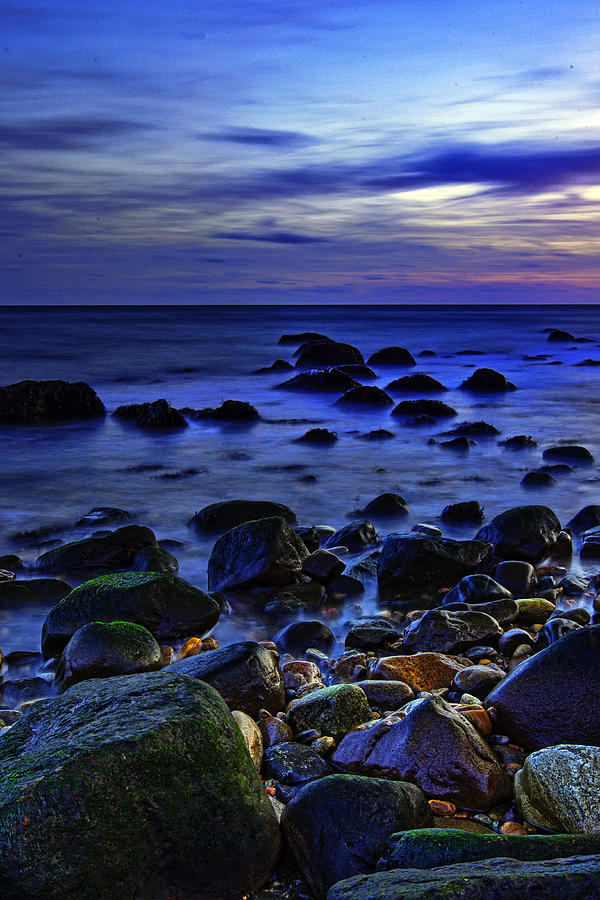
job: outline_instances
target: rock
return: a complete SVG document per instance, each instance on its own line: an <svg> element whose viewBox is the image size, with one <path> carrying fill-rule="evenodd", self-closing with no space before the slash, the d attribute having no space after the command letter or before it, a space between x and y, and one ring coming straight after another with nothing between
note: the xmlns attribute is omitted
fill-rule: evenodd
<svg viewBox="0 0 600 900"><path fill-rule="evenodd" d="M286 344L298 345L309 342L315 341L326 342L331 340L330 338L319 333L311 332L300 332L302 333L290 334L284 334L279 338L278 343L279 345Z"/></svg>
<svg viewBox="0 0 600 900"><path fill-rule="evenodd" d="M276 516L282 517L288 524L295 525L297 521L296 514L288 507L282 504L266 500L230 500L213 503L203 507L200 511L196 512L188 524L193 526L200 533L217 535L222 534L243 523L253 520Z"/></svg>
<svg viewBox="0 0 600 900"><path fill-rule="evenodd" d="M293 366L288 361L281 359L277 359L270 365L272 366L261 367L253 371L252 374L265 374L283 371L293 370Z"/></svg>
<svg viewBox="0 0 600 900"><path fill-rule="evenodd" d="M523 768L515 775L515 796L519 811L525 820L542 829L573 834L589 834L600 835L600 807L598 803L598 792L600 788L600 748L573 744L562 744L534 752L526 758Z"/></svg>
<svg viewBox="0 0 600 900"><path fill-rule="evenodd" d="M512 599L512 593L489 576L482 574L467 575L450 591L443 598L443 605L453 603L478 604L491 602L501 599Z"/></svg>
<svg viewBox="0 0 600 900"><path fill-rule="evenodd" d="M516 601L519 608L518 620L519 626L529 626L537 624L543 624L551 616L554 611L555 605L550 601L543 598L529 598L525 599L520 599Z"/></svg>
<svg viewBox="0 0 600 900"><path fill-rule="evenodd" d="M351 364L364 364L364 358L357 348L349 344L332 341L316 341L305 344L296 361L296 368L309 369Z"/></svg>
<svg viewBox="0 0 600 900"><path fill-rule="evenodd" d="M426 523L415 523L411 528L411 532L413 532L429 536L442 536L442 530L437 526Z"/></svg>
<svg viewBox="0 0 600 900"><path fill-rule="evenodd" d="M273 641L277 646L281 653L287 652L302 658L308 648L315 648L326 653L335 645L335 638L328 626L317 620L301 620L287 625L274 635Z"/></svg>
<svg viewBox="0 0 600 900"><path fill-rule="evenodd" d="M71 586L66 582L60 579L48 578L37 578L39 579L16 580L0 582L0 608L5 609L11 607L20 608L28 604L54 603L60 600L70 592Z"/></svg>
<svg viewBox="0 0 600 900"><path fill-rule="evenodd" d="M296 526L294 529L301 538L308 550L311 554L318 550L320 546L321 538L318 529L314 526Z"/></svg>
<svg viewBox="0 0 600 900"><path fill-rule="evenodd" d="M536 571L532 564L519 560L510 560L499 563L494 570L494 580L510 592L513 596L522 598L528 597L535 588L537 584Z"/></svg>
<svg viewBox="0 0 600 900"><path fill-rule="evenodd" d="M300 437L296 439L296 442L324 445L329 445L334 443L338 440L337 433L324 428L311 428Z"/></svg>
<svg viewBox="0 0 600 900"><path fill-rule="evenodd" d="M263 744L263 750L283 742L293 741L294 737L292 730L285 722L275 716L260 714L258 720L258 726L261 733Z"/></svg>
<svg viewBox="0 0 600 900"><path fill-rule="evenodd" d="M440 515L441 521L454 522L481 522L484 518L484 513L483 509L478 501L462 501L456 503L450 504L444 507Z"/></svg>
<svg viewBox="0 0 600 900"><path fill-rule="evenodd" d="M135 554L133 565L133 571L142 571L165 572L176 573L179 569L179 564L175 556L165 549L158 547L144 547Z"/></svg>
<svg viewBox="0 0 600 900"><path fill-rule="evenodd" d="M494 709L495 731L508 735L513 741L529 750L533 750L560 743L574 743L600 746L600 724L595 716L590 716L589 712L600 700L600 626L588 626L567 634L560 640L521 663L491 692L486 701L486 707Z"/></svg>
<svg viewBox="0 0 600 900"><path fill-rule="evenodd" d="M226 400L221 402L220 406L216 408L206 408L199 410L193 411L193 418L198 419L212 419L220 421L233 422L253 422L261 418L256 408L250 402L234 400Z"/></svg>
<svg viewBox="0 0 600 900"><path fill-rule="evenodd" d="M79 541L66 543L48 551L38 558L34 567L39 571L61 574L88 575L112 572L121 569L127 569L132 566L137 552L144 547L157 547L157 542L153 532L145 526L129 525L117 529L103 536L92 536Z"/></svg>
<svg viewBox="0 0 600 900"><path fill-rule="evenodd" d="M570 530L576 534L579 534L589 529L600 526L600 506L594 505L588 505L582 509L566 523L565 528Z"/></svg>
<svg viewBox="0 0 600 900"><path fill-rule="evenodd" d="M393 380L386 388L387 391L398 393L439 393L447 391L447 387L435 378L426 374L416 373Z"/></svg>
<svg viewBox="0 0 600 900"><path fill-rule="evenodd" d="M208 583L211 590L238 590L259 587L283 587L298 579L303 561L310 555L303 542L281 516L273 516L240 524L223 534L214 545L208 564Z"/></svg>
<svg viewBox="0 0 600 900"><path fill-rule="evenodd" d="M439 444L440 448L447 450L461 452L470 452L471 443L466 436L461 436L450 440L442 441ZM436 443L432 438L430 443Z"/></svg>
<svg viewBox="0 0 600 900"><path fill-rule="evenodd" d="M376 707L386 711L399 709L414 698L414 692L406 683L399 681L390 681L369 680L363 681L355 682L356 686L360 687L364 692L371 707Z"/></svg>
<svg viewBox="0 0 600 900"><path fill-rule="evenodd" d="M282 389L339 393L359 386L359 382L351 375L339 368L335 367L330 369L319 369L299 373L276 387Z"/></svg>
<svg viewBox="0 0 600 900"><path fill-rule="evenodd" d="M569 619L563 618L554 614L545 623L538 633L533 646L536 651L543 649L561 639L568 633L582 627L577 623Z"/></svg>
<svg viewBox="0 0 600 900"><path fill-rule="evenodd" d="M454 688L461 693L468 693L472 694L479 699L484 699L491 690L501 681L504 676L503 672L485 665L478 665L464 668L456 674L454 680Z"/></svg>
<svg viewBox="0 0 600 900"><path fill-rule="evenodd" d="M551 552L561 530L560 523L555 513L547 506L531 505L510 508L496 516L478 531L475 540L493 543L495 555L503 560L521 560L532 563L538 562Z"/></svg>
<svg viewBox="0 0 600 900"><path fill-rule="evenodd" d="M187 427L187 422L179 410L173 408L166 399L159 399L155 401L121 406L115 409L113 415L118 418L135 421L138 426L163 429Z"/></svg>
<svg viewBox="0 0 600 900"><path fill-rule="evenodd" d="M264 608L264 612L285 613L293 612L304 609L318 609L324 602L327 595L325 587L314 581L309 583L293 584L274 593Z"/></svg>
<svg viewBox="0 0 600 900"><path fill-rule="evenodd" d="M287 720L295 733L315 728L324 735L331 736L337 742L357 726L371 720L371 711L365 694L357 685L348 683L328 686L312 692L296 700L288 707Z"/></svg>
<svg viewBox="0 0 600 900"><path fill-rule="evenodd" d="M464 604L466 608L462 609L463 605L453 604L443 607L446 609L461 613L467 610L474 612L484 613L495 619L503 628L511 624L516 621L519 615L519 607L516 601L511 598L505 597L505 598L477 604L472 606Z"/></svg>
<svg viewBox="0 0 600 900"><path fill-rule="evenodd" d="M499 442L499 444L509 450L518 450L536 447L537 443L532 437L531 435L516 435Z"/></svg>
<svg viewBox="0 0 600 900"><path fill-rule="evenodd" d="M337 400L335 405L353 405L380 406L393 405L394 401L385 391L376 386L359 385L348 390Z"/></svg>
<svg viewBox="0 0 600 900"><path fill-rule="evenodd" d="M314 750L310 747L293 741L279 743L265 750L263 756L263 777L272 778L285 785L295 786L302 785L333 774L333 768Z"/></svg>
<svg viewBox="0 0 600 900"><path fill-rule="evenodd" d="M394 434L386 429L376 429L360 435L362 439L370 441L375 441L388 440L394 438Z"/></svg>
<svg viewBox="0 0 600 900"><path fill-rule="evenodd" d="M349 775L335 774L303 786L285 808L281 822L283 837L293 854L300 870L315 897L324 899L330 886L342 879L355 874L373 871L389 834L405 828L417 828L431 822L431 813L422 791L413 785L407 783Z"/></svg>
<svg viewBox="0 0 600 900"><path fill-rule="evenodd" d="M520 628L514 628L507 631L500 637L498 647L501 654L509 658L512 657L517 648L525 644L531 646L533 645L533 639L528 632Z"/></svg>
<svg viewBox="0 0 600 900"><path fill-rule="evenodd" d="M428 610L419 620L408 625L403 634L403 647L408 653L422 651L453 653L484 642L496 642L502 632L497 621L487 614L475 611L453 612L443 609Z"/></svg>
<svg viewBox="0 0 600 900"><path fill-rule="evenodd" d="M77 630L63 651L55 675L55 683L63 690L83 680L138 673L158 670L163 667L162 655L160 647L150 632L142 626L122 621L115 621L110 623L92 622Z"/></svg>
<svg viewBox="0 0 600 900"><path fill-rule="evenodd" d="M582 446L574 445L561 445L548 448L543 452L543 458L547 460L563 462L571 462L575 463L579 466L591 466L594 462L594 458L588 449Z"/></svg>
<svg viewBox="0 0 600 900"><path fill-rule="evenodd" d="M600 527L599 527L585 531L582 536L582 542L580 546L579 553L581 559L588 559L595 560L600 559Z"/></svg>
<svg viewBox="0 0 600 900"><path fill-rule="evenodd" d="M92 621L101 622L129 621L145 627L158 639L162 641L194 634L203 635L213 627L219 619L220 607L216 599L172 574L127 572L96 578L79 585L50 610L42 628L41 648L45 659L58 655L76 631Z"/></svg>
<svg viewBox="0 0 600 900"><path fill-rule="evenodd" d="M350 523L329 537L325 544L325 547L345 546L350 550L361 550L365 547L378 541L378 537L373 523L366 519L361 519Z"/></svg>
<svg viewBox="0 0 600 900"><path fill-rule="evenodd" d="M486 809L510 796L511 787L510 782L488 745L469 722L442 699L433 695L416 702L403 720L393 716L376 722L373 726L351 732L342 740L332 758L334 764L342 769L362 774L410 781L416 784L429 796L453 802L459 806L471 809ZM452 760L452 765L448 767L447 760Z"/></svg>
<svg viewBox="0 0 600 900"><path fill-rule="evenodd" d="M431 691L449 686L455 677L456 673L470 665L469 660L453 657L437 652L424 652L415 654L402 656L383 657L372 661L369 667L369 677L376 679L386 679L394 681L401 681L409 685L414 692Z"/></svg>
<svg viewBox="0 0 600 900"><path fill-rule="evenodd" d="M548 342L571 342L575 340L574 336L570 333L566 331L557 329L552 329L549 333L547 338Z"/></svg>
<svg viewBox="0 0 600 900"><path fill-rule="evenodd" d="M42 900L51 896L101 900L117 895L145 900L165 900L178 894L208 900L233 900L262 886L277 859L280 843L276 818L233 718L217 693L205 684L168 673L150 673L79 684L60 697L35 704L0 740L0 852L3 872L10 881L10 896Z"/></svg>
<svg viewBox="0 0 600 900"><path fill-rule="evenodd" d="M241 733L250 757L257 772L260 772L263 754L263 745L261 732L256 722L249 716L245 713L239 710L233 710L232 715Z"/></svg>
<svg viewBox="0 0 600 900"><path fill-rule="evenodd" d="M454 584L466 575L471 574L484 562L491 550L491 545L480 540L470 541L457 541L447 538L413 532L402 534L391 534L384 542L378 562L377 573L379 588L383 594L400 593L404 595L416 594L426 591L432 592L449 584Z"/></svg>
<svg viewBox="0 0 600 900"><path fill-rule="evenodd" d="M424 415L439 418L446 418L455 416L457 413L455 409L442 401L429 399L418 399L416 400L404 400L399 402L394 408L390 414L394 416L419 416ZM421 424L435 424L435 421L431 423L427 422L418 423Z"/></svg>
<svg viewBox="0 0 600 900"><path fill-rule="evenodd" d="M80 518L75 524L76 527L90 527L97 528L104 525L110 525L128 522L135 518L135 514L129 512L115 507L94 507L85 515Z"/></svg>
<svg viewBox="0 0 600 900"><path fill-rule="evenodd" d="M460 423L448 431L444 433L444 436L489 437L500 434L499 429L487 422L481 420L474 422L467 421Z"/></svg>
<svg viewBox="0 0 600 900"><path fill-rule="evenodd" d="M515 385L508 381L503 374L489 368L480 368L475 370L469 378L462 382L460 388L471 392L494 393L512 391L516 390Z"/></svg>
<svg viewBox="0 0 600 900"><path fill-rule="evenodd" d="M408 416L403 423L405 427L409 427L432 426L437 424L437 419L430 415L422 414L414 415Z"/></svg>
<svg viewBox="0 0 600 900"><path fill-rule="evenodd" d="M360 515L384 518L396 518L403 517L409 514L410 510L405 500L398 494L391 492L386 492L379 495L367 503L363 509L357 511Z"/></svg>
<svg viewBox="0 0 600 900"><path fill-rule="evenodd" d="M37 425L44 425L77 420L84 420L105 415L104 405L90 386L83 382L71 383L59 380L43 381L24 380L20 382L0 387L0 424Z"/></svg>
<svg viewBox="0 0 600 900"><path fill-rule="evenodd" d="M369 367L365 364L347 364L335 367L340 371L345 373L357 379L373 380L378 378L377 374Z"/></svg>
<svg viewBox="0 0 600 900"><path fill-rule="evenodd" d="M553 487L557 483L550 473L538 470L528 472L521 480L521 485L525 488Z"/></svg>
<svg viewBox="0 0 600 900"><path fill-rule="evenodd" d="M319 549L314 552L304 560L301 572L305 575L327 586L337 579L345 570L346 564L334 554L324 549Z"/></svg>
<svg viewBox="0 0 600 900"><path fill-rule="evenodd" d="M368 358L367 363L370 365L376 365L409 366L416 365L415 359L407 349L395 346L391 346L375 352Z"/></svg>
<svg viewBox="0 0 600 900"><path fill-rule="evenodd" d="M383 616L362 616L349 622L349 629L346 635L345 642L346 649L358 648L370 650L383 648L396 642L400 639L401 628L387 617Z"/></svg>
<svg viewBox="0 0 600 900"><path fill-rule="evenodd" d="M328 586L327 592L329 600L334 603L339 603L344 602L348 599L361 597L365 592L365 588L361 581L355 577L344 573Z"/></svg>

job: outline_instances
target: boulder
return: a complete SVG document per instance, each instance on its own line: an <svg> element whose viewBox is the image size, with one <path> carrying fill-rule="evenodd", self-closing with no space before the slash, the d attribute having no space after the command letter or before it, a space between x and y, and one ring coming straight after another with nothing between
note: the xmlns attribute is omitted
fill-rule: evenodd
<svg viewBox="0 0 600 900"><path fill-rule="evenodd" d="M529 750L565 743L573 743L600 746L600 721L589 712L600 704L600 624L577 629L519 664L487 697L486 705L493 716L496 731L509 736L513 741Z"/></svg>
<svg viewBox="0 0 600 900"><path fill-rule="evenodd" d="M476 604L492 602L497 600L513 598L511 592L489 576L484 574L467 575L450 591L443 597L443 604L457 603Z"/></svg>
<svg viewBox="0 0 600 900"><path fill-rule="evenodd" d="M322 584L327 586L337 579L345 570L346 564L334 554L324 549L319 549L311 553L304 561L302 567L302 573L310 578L315 580Z"/></svg>
<svg viewBox="0 0 600 900"><path fill-rule="evenodd" d="M65 689L78 682L92 678L103 678L119 675L128 675L157 670L163 668L163 662L160 646L151 633L143 626L124 621L91 622L76 631L69 641L62 653L55 675L55 682L61 689Z"/></svg>
<svg viewBox="0 0 600 900"><path fill-rule="evenodd" d="M36 703L0 740L0 853L3 873L10 883L9 897L43 900L51 896L101 900L134 896L140 900L166 900L177 895L206 900L233 900L260 887L276 862L280 844L276 817L229 710L211 686L173 674L150 673L79 684L60 697Z"/></svg>
<svg viewBox="0 0 600 900"><path fill-rule="evenodd" d="M373 523L366 519L361 519L350 523L334 533L325 543L325 547L345 546L352 551L358 551L371 544L377 543L378 537Z"/></svg>
<svg viewBox="0 0 600 900"><path fill-rule="evenodd" d="M242 523L226 532L215 543L208 564L208 583L210 588L217 591L250 589L256 587L283 587L298 580L303 562L309 554L305 544L280 515Z"/></svg>
<svg viewBox="0 0 600 900"><path fill-rule="evenodd" d="M520 483L525 488L530 488L534 489L542 487L551 487L556 485L556 480L550 473L539 470L534 470L525 474Z"/></svg>
<svg viewBox="0 0 600 900"><path fill-rule="evenodd" d="M415 702L403 720L394 716L377 721L372 725L349 733L341 742L332 757L332 762L341 769L361 774L409 781L418 785L428 796L449 801L469 809L486 809L511 796L511 783L491 749L468 720L440 698L434 695Z"/></svg>
<svg viewBox="0 0 600 900"><path fill-rule="evenodd" d="M396 379L386 386L386 390L395 393L439 393L447 391L447 387L435 378L426 374L419 373L405 376Z"/></svg>
<svg viewBox="0 0 600 900"><path fill-rule="evenodd" d="M403 634L403 649L409 653L428 651L452 654L473 646L497 641L502 632L497 620L482 612L475 611L455 612L440 608L427 611L420 619L409 624Z"/></svg>
<svg viewBox="0 0 600 900"><path fill-rule="evenodd" d="M311 747L290 740L273 745L266 749L263 756L263 762L262 773L265 778L272 778L287 786L299 786L333 774L333 768Z"/></svg>
<svg viewBox="0 0 600 900"><path fill-rule="evenodd" d="M600 526L600 506L596 505L588 505L582 509L565 524L565 529L569 529L576 534L580 534L586 530Z"/></svg>
<svg viewBox="0 0 600 900"><path fill-rule="evenodd" d="M504 375L490 368L478 368L460 386L461 389L478 393L497 393L517 390L516 386L507 380Z"/></svg>
<svg viewBox="0 0 600 900"><path fill-rule="evenodd" d="M367 503L363 509L356 511L361 515L388 519L393 518L400 518L408 515L410 511L407 503L399 494L391 492L386 492L379 495Z"/></svg>
<svg viewBox="0 0 600 900"><path fill-rule="evenodd" d="M561 342L572 342L575 340L574 336L570 333L564 330L556 329L552 329L548 334L548 342L560 343Z"/></svg>
<svg viewBox="0 0 600 900"><path fill-rule="evenodd" d="M457 673L461 670L471 665L470 660L450 656L437 652L423 652L415 654L400 656L382 657L371 661L369 668L369 677L375 679L386 679L394 681L398 680L408 684L415 692L428 691L449 687Z"/></svg>
<svg viewBox="0 0 600 900"><path fill-rule="evenodd" d="M0 424L35 425L45 425L77 420L84 420L105 415L104 405L90 386L83 382L71 383L59 380L43 381L25 380L20 382L0 387Z"/></svg>
<svg viewBox="0 0 600 900"><path fill-rule="evenodd" d="M429 416L437 418L448 418L457 415L457 411L452 407L440 400L426 399L406 400L400 401L394 408L390 414L394 416ZM421 424L430 424L430 422L422 422ZM436 424L433 420L432 424Z"/></svg>
<svg viewBox="0 0 600 900"><path fill-rule="evenodd" d="M394 401L384 390L376 386L370 385L359 385L348 390L337 400L335 405L383 406L393 405Z"/></svg>
<svg viewBox="0 0 600 900"><path fill-rule="evenodd" d="M546 460L570 463L571 462L581 466L591 466L594 462L594 457L587 448L577 445L561 445L548 448L543 452L543 458Z"/></svg>
<svg viewBox="0 0 600 900"><path fill-rule="evenodd" d="M354 346L344 343L332 341L313 341L304 345L296 361L296 368L305 369L328 367L350 364L364 364L364 359L360 351Z"/></svg>
<svg viewBox="0 0 600 900"><path fill-rule="evenodd" d="M399 681L389 681L367 680L354 683L363 690L371 707L377 707L382 710L398 710L414 698L414 692L406 683Z"/></svg>
<svg viewBox="0 0 600 900"><path fill-rule="evenodd" d="M440 515L441 521L452 522L481 522L484 518L484 511L479 502L480 501L460 501L460 502L449 504L444 507Z"/></svg>
<svg viewBox="0 0 600 900"><path fill-rule="evenodd" d="M355 648L369 650L380 649L395 643L400 639L402 629L387 616L362 616L351 621L345 639L346 650Z"/></svg>
<svg viewBox="0 0 600 900"><path fill-rule="evenodd" d="M350 374L339 368L335 367L330 369L320 369L301 372L277 386L281 389L339 393L358 386L359 382Z"/></svg>
<svg viewBox="0 0 600 900"><path fill-rule="evenodd" d="M561 530L560 521L554 512L546 506L532 505L511 508L496 516L478 531L476 540L492 543L495 555L502 560L520 560L535 564L550 554Z"/></svg>
<svg viewBox="0 0 600 900"><path fill-rule="evenodd" d="M491 545L482 540L468 541L458 541L438 536L413 532L402 534L391 534L384 542L378 562L377 573L379 588L382 593L418 594L424 592L433 592L449 584L454 584L466 575L474 573L490 554Z"/></svg>
<svg viewBox="0 0 600 900"><path fill-rule="evenodd" d="M74 589L50 610L42 628L41 648L45 658L58 655L76 631L91 622L129 621L144 626L160 641L195 635L203 635L213 627L219 619L220 607L216 599L172 574L149 572L126 572L96 578L83 583Z"/></svg>
<svg viewBox="0 0 600 900"><path fill-rule="evenodd" d="M337 433L325 428L311 428L296 440L296 442L323 445L329 445L334 443L338 440Z"/></svg>
<svg viewBox="0 0 600 900"><path fill-rule="evenodd" d="M273 636L273 641L282 653L286 652L298 657L303 657L309 648L314 648L327 654L335 644L335 637L327 625L317 620L301 620L287 625Z"/></svg>
<svg viewBox="0 0 600 900"><path fill-rule="evenodd" d="M410 366L416 365L414 357L407 349L396 346L391 346L375 352L368 358L367 363L371 365Z"/></svg>
<svg viewBox="0 0 600 900"><path fill-rule="evenodd" d="M491 437L500 434L499 429L487 422L481 420L474 422L466 421L458 424L450 430L444 432L444 436L488 437Z"/></svg>
<svg viewBox="0 0 600 900"><path fill-rule="evenodd" d="M278 343L279 345L288 344L300 346L298 345L308 342L315 341L326 342L331 340L330 338L319 333L311 332L300 332L302 333L284 334L279 338Z"/></svg>
<svg viewBox="0 0 600 900"><path fill-rule="evenodd" d="M355 727L371 720L371 711L365 693L355 684L348 683L328 686L311 692L292 702L287 711L287 721L295 733L315 729L326 735L333 737L336 742L340 740Z"/></svg>
<svg viewBox="0 0 600 900"><path fill-rule="evenodd" d="M105 535L89 537L79 541L66 543L48 551L37 559L34 567L39 571L61 574L86 575L105 573L131 568L138 550L147 547L158 547L154 533L148 527L136 525L127 525Z"/></svg>
<svg viewBox="0 0 600 900"><path fill-rule="evenodd" d="M198 420L207 419L229 422L253 422L259 420L260 416L256 408L250 402L235 400L226 400L221 402L220 406L216 408L206 408L199 410L193 411L193 418Z"/></svg>
<svg viewBox="0 0 600 900"><path fill-rule="evenodd" d="M176 573L179 569L179 564L175 556L165 549L160 547L152 547L148 546L141 549L135 555L132 567L134 571L139 571L143 572L147 571Z"/></svg>
<svg viewBox="0 0 600 900"><path fill-rule="evenodd" d="M120 406L113 413L114 417L135 421L137 425L142 427L163 429L187 427L187 423L181 412L170 405L166 399L158 399L157 401Z"/></svg>
<svg viewBox="0 0 600 900"><path fill-rule="evenodd" d="M432 821L431 813L423 792L412 784L353 775L336 774L315 781L303 786L287 805L281 819L282 834L314 896L325 899L329 887L341 879L356 874L374 871L388 835L405 828L418 828Z"/></svg>
<svg viewBox="0 0 600 900"><path fill-rule="evenodd" d="M189 524L202 534L220 535L245 522L275 516L280 516L289 524L294 525L298 522L295 513L288 507L282 504L266 500L228 500L210 504L195 513Z"/></svg>

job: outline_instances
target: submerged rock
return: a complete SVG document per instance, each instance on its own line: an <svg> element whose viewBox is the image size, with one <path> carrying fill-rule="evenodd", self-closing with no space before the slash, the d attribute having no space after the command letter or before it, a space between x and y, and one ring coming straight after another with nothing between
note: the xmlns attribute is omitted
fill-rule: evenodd
<svg viewBox="0 0 600 900"><path fill-rule="evenodd" d="M229 500L210 504L196 512L188 524L203 534L222 534L243 523L253 520L276 516L283 518L287 523L293 525L297 524L296 514L288 507L283 504L264 500Z"/></svg>
<svg viewBox="0 0 600 900"><path fill-rule="evenodd" d="M105 415L104 405L90 386L83 382L71 383L59 380L41 381L25 380L20 382L0 387L0 424L45 425L76 420L84 420Z"/></svg>
<svg viewBox="0 0 600 900"><path fill-rule="evenodd" d="M39 571L83 575L87 575L112 572L116 570L129 568L133 565L135 557L139 550L146 547L158 547L154 533L145 526L127 525L105 535L88 537L80 541L70 542L48 551L37 559L34 567Z"/></svg>

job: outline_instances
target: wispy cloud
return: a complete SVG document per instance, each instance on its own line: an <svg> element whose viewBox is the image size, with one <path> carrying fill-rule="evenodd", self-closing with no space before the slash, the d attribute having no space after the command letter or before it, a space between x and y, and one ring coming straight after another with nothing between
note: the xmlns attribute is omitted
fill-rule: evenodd
<svg viewBox="0 0 600 900"><path fill-rule="evenodd" d="M89 149L109 139L125 137L153 127L147 123L116 118L82 116L84 117L62 117L14 122L0 125L0 146L6 149L68 151Z"/></svg>
<svg viewBox="0 0 600 900"><path fill-rule="evenodd" d="M218 232L213 234L213 238L241 241L253 241L278 244L307 244L322 243L326 241L325 238L298 233L281 231L275 232L243 232Z"/></svg>
<svg viewBox="0 0 600 900"><path fill-rule="evenodd" d="M304 133L293 131L263 129L248 127L232 127L213 132L202 132L197 136L203 140L246 145L253 145L271 148L293 148L306 147L317 143L316 138Z"/></svg>

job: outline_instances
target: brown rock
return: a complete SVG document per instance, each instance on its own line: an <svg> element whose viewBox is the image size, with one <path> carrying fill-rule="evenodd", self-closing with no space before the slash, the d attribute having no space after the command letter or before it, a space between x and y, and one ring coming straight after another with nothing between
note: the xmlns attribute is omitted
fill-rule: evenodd
<svg viewBox="0 0 600 900"><path fill-rule="evenodd" d="M263 748L266 749L280 743L291 741L294 739L292 729L278 717L268 715L260 717L257 723L262 737L263 744Z"/></svg>
<svg viewBox="0 0 600 900"><path fill-rule="evenodd" d="M375 679L382 679L405 682L416 692L433 690L450 686L457 672L472 665L470 660L434 652L424 652L405 656L384 657L374 661L371 665L369 677Z"/></svg>
<svg viewBox="0 0 600 900"><path fill-rule="evenodd" d="M450 802L438 800L429 800L429 805L433 814L440 817L450 817L455 815L457 811L456 805Z"/></svg>

